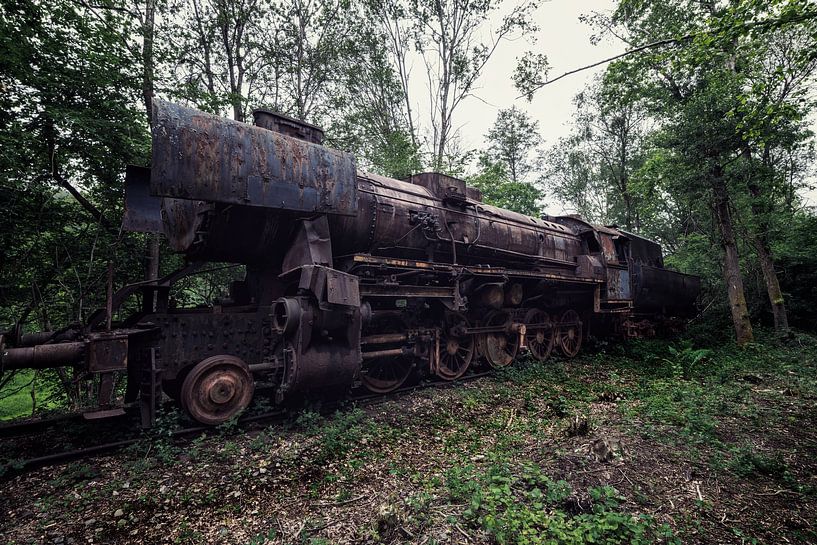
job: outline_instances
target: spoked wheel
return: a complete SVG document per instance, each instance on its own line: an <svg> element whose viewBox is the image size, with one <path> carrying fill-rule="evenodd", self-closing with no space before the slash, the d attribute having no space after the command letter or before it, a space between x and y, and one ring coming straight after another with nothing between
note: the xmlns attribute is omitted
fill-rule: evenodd
<svg viewBox="0 0 817 545"><path fill-rule="evenodd" d="M181 402L183 407L194 420L207 425L216 425L224 422L237 415L249 405L254 391L254 381L247 365L238 357L227 355L211 356L197 364L184 379L181 391Z"/></svg>
<svg viewBox="0 0 817 545"><path fill-rule="evenodd" d="M473 336L463 332L468 326L467 320L463 315L456 313L445 313L440 340L440 359L437 373L439 377L445 380L454 380L462 376L467 370L473 358L475 345Z"/></svg>
<svg viewBox="0 0 817 545"><path fill-rule="evenodd" d="M556 329L549 316L546 312L539 309L532 309L525 315L525 323L527 327L526 338L526 342L531 354L539 361L543 361L547 359L551 353L556 335Z"/></svg>
<svg viewBox="0 0 817 545"><path fill-rule="evenodd" d="M396 356L392 357L382 357L373 359L365 362L360 376L362 384L371 392L382 394L391 392L401 387L409 377L414 366L409 358L402 356Z"/></svg>
<svg viewBox="0 0 817 545"><path fill-rule="evenodd" d="M511 364L517 355L520 343L519 334L512 332L501 331L492 333L484 333L480 335L481 351L490 365L495 368L505 367ZM489 315L484 326L503 326L508 324L512 317L507 312L494 312Z"/></svg>
<svg viewBox="0 0 817 545"><path fill-rule="evenodd" d="M583 325L579 315L574 309L568 309L562 314L558 329L558 342L561 352L568 357L573 357L578 354L582 343L583 329Z"/></svg>

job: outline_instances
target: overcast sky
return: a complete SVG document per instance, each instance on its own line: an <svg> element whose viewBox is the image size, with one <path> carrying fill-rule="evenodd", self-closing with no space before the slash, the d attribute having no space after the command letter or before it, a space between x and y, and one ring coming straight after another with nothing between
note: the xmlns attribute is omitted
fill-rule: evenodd
<svg viewBox="0 0 817 545"><path fill-rule="evenodd" d="M540 89L530 103L519 95L513 84L511 76L519 58L529 49L547 55L551 68L549 77L553 78L567 71L590 64L624 51L626 46L616 39L607 39L596 45L591 44L592 28L579 20L580 15L595 12L611 12L615 6L615 0L549 0L541 3L534 16L539 28L535 45L523 39L502 43L487 65L474 96L467 99L456 113L454 121L459 130L463 149L483 148L484 136L493 123L499 110L515 104L539 122L540 132L546 146L552 145L559 137L568 135L570 121L574 113L573 98L597 75L604 71L605 65L569 76ZM415 96L427 96L422 61L414 62L412 77ZM562 208L550 198L547 212L560 213ZM817 205L817 190L812 190L806 195L811 205ZM416 105L424 115L422 105ZM811 125L817 129L817 121ZM507 7L500 11L506 14Z"/></svg>
<svg viewBox="0 0 817 545"><path fill-rule="evenodd" d="M580 15L598 11L612 11L616 2L612 0L551 0L540 5L535 14L535 19L540 29L536 35L537 41L533 45L524 39L503 43L489 62L475 94L479 98L471 98L464 104L456 119L457 125L462 128L462 136L466 147L482 147L484 135L493 123L498 110L514 104L538 120L541 134L547 144L551 144L568 132L567 124L573 113L573 97L587 85L595 75L604 71L603 66L573 75L540 89L530 103L519 95L513 84L511 77L518 60L527 49L546 54L552 69L548 75L552 78L566 71L589 64L623 51L625 47L619 42L605 41L596 46L590 43L591 27L579 21Z"/></svg>

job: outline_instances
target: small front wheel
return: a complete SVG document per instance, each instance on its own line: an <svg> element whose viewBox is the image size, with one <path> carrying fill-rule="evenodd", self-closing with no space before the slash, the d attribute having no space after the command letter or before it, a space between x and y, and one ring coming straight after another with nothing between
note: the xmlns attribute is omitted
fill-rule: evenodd
<svg viewBox="0 0 817 545"><path fill-rule="evenodd" d="M207 358L199 363L187 374L182 385L181 396L181 404L191 418L205 425L218 425L239 414L250 404L254 390L254 381L247 364L237 357L229 355L220 355Z"/></svg>

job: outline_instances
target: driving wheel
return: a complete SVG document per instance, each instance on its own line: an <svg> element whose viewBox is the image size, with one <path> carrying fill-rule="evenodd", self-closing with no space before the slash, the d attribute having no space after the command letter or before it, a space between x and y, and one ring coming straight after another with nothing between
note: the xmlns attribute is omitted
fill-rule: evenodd
<svg viewBox="0 0 817 545"><path fill-rule="evenodd" d="M518 352L520 341L519 333L504 331L485 333L480 334L481 351L490 365L495 368L501 368L510 365L514 360ZM507 312L492 312L488 317L484 325L489 327L506 326L510 323L511 317Z"/></svg>
<svg viewBox="0 0 817 545"><path fill-rule="evenodd" d="M568 357L573 357L578 354L582 343L583 325L579 315L574 309L568 309L562 314L559 325L558 341L561 352Z"/></svg>
<svg viewBox="0 0 817 545"><path fill-rule="evenodd" d="M545 311L538 309L532 309L525 315L526 333L526 343L531 354L535 358L540 361L546 360L549 356L552 350L556 334L556 330L549 316Z"/></svg>
<svg viewBox="0 0 817 545"><path fill-rule="evenodd" d="M391 392L401 387L409 377L414 366L408 357L402 356L376 358L365 362L360 377L362 383L370 392L382 394Z"/></svg>
<svg viewBox="0 0 817 545"><path fill-rule="evenodd" d="M436 375L445 380L454 380L462 376L467 370L473 358L475 345L473 336L465 333L468 323L466 318L460 313L447 312L444 316L439 349L439 363Z"/></svg>

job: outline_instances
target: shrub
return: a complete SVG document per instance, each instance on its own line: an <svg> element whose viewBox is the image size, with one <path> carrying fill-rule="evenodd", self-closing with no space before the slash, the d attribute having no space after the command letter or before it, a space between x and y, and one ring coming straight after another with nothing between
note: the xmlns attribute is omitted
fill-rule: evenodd
<svg viewBox="0 0 817 545"><path fill-rule="evenodd" d="M479 474L472 465L454 468L447 472L446 481L451 498L458 502L466 502L465 518L486 531L501 545L542 545L556 543L574 545L582 545L586 543L611 544L680 543L667 525L658 523L652 516L634 515L618 511L620 497L613 487L592 488L588 491L590 503L585 510L578 508L571 488L566 481L554 481L544 474L537 465L525 465L520 468L501 463L492 465Z"/></svg>

